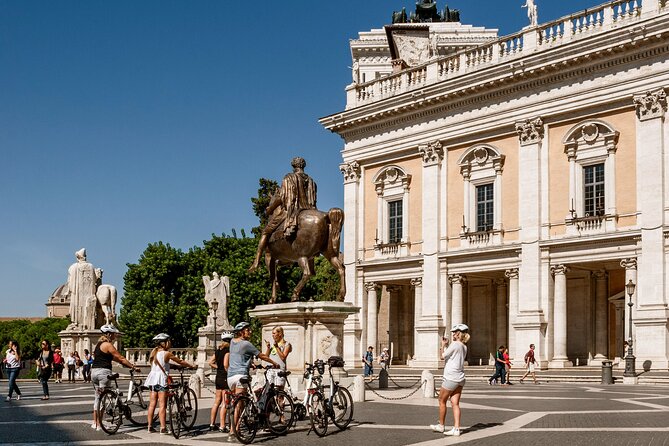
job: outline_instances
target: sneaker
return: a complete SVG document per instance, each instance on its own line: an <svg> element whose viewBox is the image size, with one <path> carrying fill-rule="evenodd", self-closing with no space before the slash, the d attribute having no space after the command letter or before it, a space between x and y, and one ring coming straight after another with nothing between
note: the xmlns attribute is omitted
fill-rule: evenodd
<svg viewBox="0 0 669 446"><path fill-rule="evenodd" d="M151 433L155 433L156 431L156 430L153 426L149 426L151 427L148 427L148 432Z"/></svg>
<svg viewBox="0 0 669 446"><path fill-rule="evenodd" d="M435 432L444 433L445 428L444 425L440 424L433 424L435 425L430 425L430 428Z"/></svg>
<svg viewBox="0 0 669 446"><path fill-rule="evenodd" d="M21 395L17 395L16 398L17 402L19 400L21 400Z"/></svg>
<svg viewBox="0 0 669 446"><path fill-rule="evenodd" d="M209 430L212 431L214 431L218 429L218 427L214 424L210 424L209 426Z"/></svg>
<svg viewBox="0 0 669 446"><path fill-rule="evenodd" d="M170 435L172 433L170 429L168 428L161 428L160 430L160 434Z"/></svg>
<svg viewBox="0 0 669 446"><path fill-rule="evenodd" d="M11 397L9 396L7 396L6 399L7 402L11 401Z"/></svg>
<svg viewBox="0 0 669 446"><path fill-rule="evenodd" d="M219 427L219 431L223 433L229 433L229 429L228 426L222 426L224 427Z"/></svg>
<svg viewBox="0 0 669 446"><path fill-rule="evenodd" d="M102 430L101 426L97 426L96 429L96 431L102 431Z"/></svg>
<svg viewBox="0 0 669 446"><path fill-rule="evenodd" d="M98 426L94 423L93 423L89 426L93 429L96 429L97 427Z"/></svg>
<svg viewBox="0 0 669 446"><path fill-rule="evenodd" d="M446 431L445 430L444 435L449 436L460 436L460 429L454 428L450 429L452 430Z"/></svg>

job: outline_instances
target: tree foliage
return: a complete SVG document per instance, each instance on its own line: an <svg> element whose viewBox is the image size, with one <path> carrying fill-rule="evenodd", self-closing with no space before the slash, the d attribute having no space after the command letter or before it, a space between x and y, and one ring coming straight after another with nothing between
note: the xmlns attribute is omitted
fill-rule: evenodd
<svg viewBox="0 0 669 446"><path fill-rule="evenodd" d="M184 347L197 345L197 329L205 324L208 311L202 277L216 272L230 278L230 293L227 304L229 321L232 326L243 320L249 320L248 310L267 302L271 294L269 275L263 263L256 273L249 273L248 269L254 258L261 229L267 221L264 211L278 185L272 180L260 179L257 197L251 199L254 212L259 217L259 226L252 229L256 238L247 238L242 230L240 239L234 230L232 235L214 235L200 247L196 246L185 252L162 242L149 244L137 263L128 265L128 270L125 276L124 293L119 319L120 328L125 333L124 344L130 347L150 347L153 335L162 332L170 334L173 338L175 346ZM316 275L302 290L302 299L335 300L339 286L339 276L326 259L319 257L315 263ZM298 267L282 267L279 272L280 292L276 301L283 302L288 300L302 273ZM259 330L254 330L256 337Z"/></svg>
<svg viewBox="0 0 669 446"><path fill-rule="evenodd" d="M69 318L47 318L34 322L27 320L16 320L0 322L0 345L6 346L10 340L18 341L23 359L33 359L37 357L40 349L40 344L41 340L46 339L53 345L59 345L60 343L58 332L65 329L70 323Z"/></svg>

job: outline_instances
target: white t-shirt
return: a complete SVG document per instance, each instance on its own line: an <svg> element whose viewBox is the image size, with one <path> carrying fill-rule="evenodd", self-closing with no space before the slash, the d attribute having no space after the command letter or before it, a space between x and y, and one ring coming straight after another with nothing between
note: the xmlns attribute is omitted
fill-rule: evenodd
<svg viewBox="0 0 669 446"><path fill-rule="evenodd" d="M167 381L165 372L169 375L169 362L165 364L165 356L168 351L162 350L157 353L154 361L151 365L151 369L145 381L144 385L148 387L149 386L159 385L165 387L167 386ZM156 362L157 361L160 363L165 371L164 373Z"/></svg>
<svg viewBox="0 0 669 446"><path fill-rule="evenodd" d="M20 363L17 356L14 354L12 350L8 349L6 352L6 367L9 368L16 368L20 367Z"/></svg>
<svg viewBox="0 0 669 446"><path fill-rule="evenodd" d="M455 382L461 382L465 380L464 363L467 353L467 348L461 341L453 341L445 350L442 357L446 361L443 376L444 380L447 380Z"/></svg>
<svg viewBox="0 0 669 446"><path fill-rule="evenodd" d="M71 356L68 356L67 360L67 364L68 366L72 365L72 366L76 365L76 358Z"/></svg>

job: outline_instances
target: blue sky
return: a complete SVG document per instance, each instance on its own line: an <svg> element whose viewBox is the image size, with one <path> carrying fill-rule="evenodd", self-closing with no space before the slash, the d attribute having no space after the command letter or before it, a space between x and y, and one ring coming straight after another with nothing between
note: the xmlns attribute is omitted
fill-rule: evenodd
<svg viewBox="0 0 669 446"><path fill-rule="evenodd" d="M338 169L343 140L318 126L318 118L344 109L344 87L351 81L349 41L359 33L388 24L393 10L414 9L412 0L247 2L243 1L121 1L0 1L0 284L0 316L44 316L47 297L64 282L75 251L84 246L93 265L105 269L105 281L122 290L126 263L135 263L149 242L162 241L185 250L217 234L256 225L250 202L261 176L278 180L290 169L290 159L299 154L307 159L307 170L319 184L319 208L343 205L342 177ZM460 9L463 23L499 29L500 36L520 30L528 22L523 0L451 1L448 6ZM537 0L540 24L597 5L597 1Z"/></svg>

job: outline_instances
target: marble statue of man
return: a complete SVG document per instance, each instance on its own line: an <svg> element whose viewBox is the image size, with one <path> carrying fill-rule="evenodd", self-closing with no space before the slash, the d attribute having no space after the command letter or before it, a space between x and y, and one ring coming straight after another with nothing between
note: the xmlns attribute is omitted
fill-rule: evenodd
<svg viewBox="0 0 669 446"><path fill-rule="evenodd" d="M534 0L526 0L526 4L521 7L528 9L527 14L528 14L528 18L530 22L530 27L537 26L538 22L538 14L537 7Z"/></svg>
<svg viewBox="0 0 669 446"><path fill-rule="evenodd" d="M93 265L86 261L86 250L83 248L75 253L77 262L71 265L68 270L68 285L70 296L70 317L72 322L67 329L84 328L85 308L91 297L95 300L96 288L96 280L95 269ZM95 327L86 327L90 329Z"/></svg>
<svg viewBox="0 0 669 446"><path fill-rule="evenodd" d="M216 313L217 318L216 325L225 329L230 328L227 311L227 298L229 294L229 278L225 276L221 278L216 271L212 273L213 279L208 276L203 276L203 281L205 288L205 300L209 308L211 308L211 302L215 300L218 302L218 307ZM214 327L214 322L213 315L209 311L207 319L207 327Z"/></svg>

